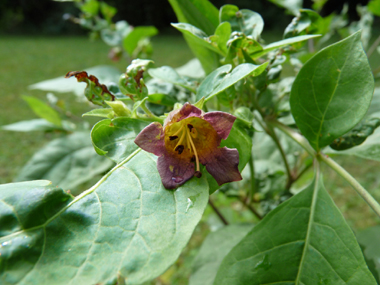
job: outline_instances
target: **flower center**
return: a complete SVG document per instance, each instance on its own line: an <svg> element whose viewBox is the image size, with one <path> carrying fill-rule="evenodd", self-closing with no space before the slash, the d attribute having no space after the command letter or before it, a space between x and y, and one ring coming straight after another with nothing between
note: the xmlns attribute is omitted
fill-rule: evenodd
<svg viewBox="0 0 380 285"><path fill-rule="evenodd" d="M179 140L174 149L176 151L180 154L187 148L191 153L194 153L192 160L195 159L196 165L196 171L194 175L195 176L199 178L202 176L199 165L199 159L198 155L193 139L197 138L198 134L198 132L194 126L190 124L185 123L171 136L169 138L171 141L179 138Z"/></svg>

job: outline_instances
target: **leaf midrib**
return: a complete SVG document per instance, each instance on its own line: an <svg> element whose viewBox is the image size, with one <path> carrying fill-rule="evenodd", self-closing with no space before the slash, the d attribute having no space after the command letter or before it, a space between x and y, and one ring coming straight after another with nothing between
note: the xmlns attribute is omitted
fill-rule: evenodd
<svg viewBox="0 0 380 285"><path fill-rule="evenodd" d="M141 151L141 148L139 148L135 151L125 159L118 164L113 168L106 174L93 186L76 197L69 203L44 223L40 225L27 229L21 230L0 238L0 244L2 240L6 240L13 236L17 236L19 234L23 232L27 232L42 228L44 228L52 221L56 218L58 217L70 207L77 202L88 195L94 192L110 175L124 164L133 158L137 153Z"/></svg>
<svg viewBox="0 0 380 285"><path fill-rule="evenodd" d="M303 265L305 261L305 257L306 255L307 249L310 243L310 234L312 229L312 225L314 220L315 211L317 199L319 187L319 182L320 170L318 162L315 159L316 166L315 183L313 191L312 202L310 209L310 213L308 226L305 241L305 243L300 263L299 268L295 282L296 285L300 284L300 281Z"/></svg>
<svg viewBox="0 0 380 285"><path fill-rule="evenodd" d="M323 114L320 122L320 126L318 132L316 140L316 145L318 151L319 149L319 137L317 137L321 134L322 126L325 121L325 117L330 105L332 100L334 97L336 93L337 87L338 87L341 76L347 62L349 55L349 53L347 53L346 57L342 66L339 70L340 70L339 75L337 79L337 83L331 96L329 101ZM357 41L352 41L349 51L351 51L353 46L356 42ZM315 98L315 94L313 90L313 92ZM337 62L334 59L335 63Z"/></svg>

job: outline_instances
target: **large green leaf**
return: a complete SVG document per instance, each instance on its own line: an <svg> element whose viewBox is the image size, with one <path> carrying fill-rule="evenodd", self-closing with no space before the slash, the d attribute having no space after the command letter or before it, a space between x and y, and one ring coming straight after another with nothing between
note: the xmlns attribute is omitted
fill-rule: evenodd
<svg viewBox="0 0 380 285"><path fill-rule="evenodd" d="M94 126L91 132L91 138L95 149L98 154L103 155L118 163L126 158L139 147L134 142L134 140L141 130L149 124L149 122L137 119L122 117L119 118L112 119L106 119L99 122Z"/></svg>
<svg viewBox="0 0 380 285"><path fill-rule="evenodd" d="M78 132L67 136L53 140L33 155L33 156L22 169L18 175L15 181L22 181L44 179L52 181L55 184L59 184L62 189L71 189L89 180L95 176L104 172L111 168L113 163L98 155L94 150L91 143L89 132Z"/></svg>
<svg viewBox="0 0 380 285"><path fill-rule="evenodd" d="M229 64L220 67L207 76L202 82L198 89L196 97L197 101L204 97L206 102L207 101L216 95L220 93L240 80L250 75L257 76L263 72L267 66L269 62L266 62L260 65L256 65L249 63L245 63L241 64L234 68L232 72L229 72L233 66Z"/></svg>
<svg viewBox="0 0 380 285"><path fill-rule="evenodd" d="M229 284L333 284L377 284L366 265L362 253L353 233L325 189L317 171L317 177L307 188L282 204L272 211L226 256L221 265L214 283L218 285Z"/></svg>
<svg viewBox="0 0 380 285"><path fill-rule="evenodd" d="M234 225L229 225L209 234L203 243L193 263L193 273L190 278L189 285L212 285L219 267L223 259L234 246L252 229L253 225L251 224L232 224Z"/></svg>
<svg viewBox="0 0 380 285"><path fill-rule="evenodd" d="M208 35L212 35L219 24L218 15L218 10L207 0L168 0L176 14L178 21L183 23L187 23L192 25L203 31ZM212 72L215 69L220 66L218 54L201 45L190 36L185 34L183 35L193 53L200 61L204 70L207 74Z"/></svg>
<svg viewBox="0 0 380 285"><path fill-rule="evenodd" d="M167 191L162 185L157 169L155 156L142 151L136 151L133 155L117 166L99 181L95 186L75 198L44 181L0 185L0 217L1 221L0 254L0 283L4 285L13 284L56 284L102 284L124 278L127 284L139 284L156 277L166 270L178 257L200 219L208 201L208 186L205 178L191 180L174 191Z"/></svg>
<svg viewBox="0 0 380 285"><path fill-rule="evenodd" d="M360 41L360 33L358 32L347 38L320 51L302 67L293 84L291 92L290 101L292 113L297 125L302 133L309 141L312 147L317 150L329 144L335 139L339 137L355 126L364 116L370 104L374 87L374 82L371 70L367 58Z"/></svg>

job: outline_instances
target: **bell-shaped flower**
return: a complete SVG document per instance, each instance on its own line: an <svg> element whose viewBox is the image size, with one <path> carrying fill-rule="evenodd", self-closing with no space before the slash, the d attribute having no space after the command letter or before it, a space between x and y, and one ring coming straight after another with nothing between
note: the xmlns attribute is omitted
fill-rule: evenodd
<svg viewBox="0 0 380 285"><path fill-rule="evenodd" d="M242 180L242 178L238 169L239 159L239 152L235 149L230 149L226 147L219 147L222 139L227 139L236 117L227 113L218 111L205 113L198 108L186 102L181 109L172 111L166 119L163 126L157 122L151 124L144 128L136 138L135 143L144 150L159 156L157 163L157 167L164 187L168 189L173 189L183 184L194 176L200 178L202 175L200 168L200 164L205 165L206 169L215 179L219 185L229 182Z"/></svg>

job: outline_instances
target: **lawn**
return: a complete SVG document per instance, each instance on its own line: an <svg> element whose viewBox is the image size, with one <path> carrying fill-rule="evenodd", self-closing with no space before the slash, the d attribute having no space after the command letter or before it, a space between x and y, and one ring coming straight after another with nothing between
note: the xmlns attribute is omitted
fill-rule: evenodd
<svg viewBox="0 0 380 285"><path fill-rule="evenodd" d="M65 75L68 71L85 69L92 66L108 64L117 67L122 73L128 65L127 61L113 62L107 58L108 48L102 41L91 42L87 37L3 37L0 46L1 75L0 80L2 110L0 114L0 126L37 117L22 99L21 95L31 95L46 100L46 92L28 89L29 85L41 81ZM0 149L0 183L6 183L11 182L21 168L29 159L35 151L59 134L53 133L45 134L41 132L21 133L2 131ZM328 169L324 168L324 172L327 189L351 226L355 230L378 224L379 220L346 182ZM190 263L204 237L213 226L221 223L208 207L205 217L195 232L188 246L178 261L160 278L157 284L185 284L186 277L190 272ZM154 52L153 56L156 66L169 65L175 67L181 66L193 57L184 40L179 36L167 35L157 37L153 39ZM380 201L380 178L374 170L379 169L380 163L354 158L342 157L337 160L374 195L376 199ZM216 203L229 220L255 220L244 211L237 215L241 209L241 205L230 207L232 202L219 194L214 194ZM72 94L54 94L66 102L70 111L76 116L80 117L82 113L91 109L85 104L78 103Z"/></svg>
<svg viewBox="0 0 380 285"><path fill-rule="evenodd" d="M115 66L123 73L128 64L125 59L115 63L108 59L107 55L109 47L101 41L91 41L85 37L2 37L0 48L1 76L0 82L2 110L0 116L0 126L37 117L28 107L21 97L23 95L31 95L46 100L46 92L34 90L28 90L28 86L37 82L65 75L68 71L85 69L93 66L105 64ZM27 133L1 132L0 163L0 183L11 182L13 178L35 151L57 134L44 134L40 132ZM153 59L157 66L168 65L177 67L185 63L192 58L191 52L182 37L176 36L162 36L153 40L154 50ZM87 109L86 104L78 104L72 94L54 94L60 98L64 99L73 114L80 117Z"/></svg>

